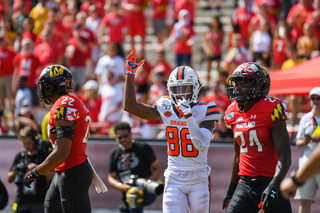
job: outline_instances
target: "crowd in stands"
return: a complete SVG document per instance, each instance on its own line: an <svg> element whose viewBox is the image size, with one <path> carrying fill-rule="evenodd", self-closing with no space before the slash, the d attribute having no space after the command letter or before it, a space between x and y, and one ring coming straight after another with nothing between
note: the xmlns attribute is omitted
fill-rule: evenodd
<svg viewBox="0 0 320 213"><path fill-rule="evenodd" d="M36 92L36 82L43 68L51 64L62 64L68 67L73 74L74 95L80 97L90 111L92 121L91 128L92 134L112 136L112 126L122 119L131 124L138 137L155 137L151 134L141 133L140 129L148 129L152 126L161 125L160 121L147 122L125 113L123 109L123 84L125 76L125 58L127 54L124 48L126 37L130 38L131 48L136 48L137 41L141 44L137 52L137 62L146 57L146 44L147 26L152 26L156 53L156 61L147 61L135 77L137 98L141 102L152 105L160 96L167 95L166 80L175 66L186 65L192 66L192 58L197 35L194 28L196 13L200 0L33 0L0 0L0 119L1 134L17 134L22 125L32 124L37 129L44 116L42 111L49 108L43 103L39 103ZM228 76L239 64L250 61L259 62L270 71L280 69L285 70L319 55L320 33L320 0L291 0L291 8L286 15L280 16L281 6L280 0L239 0L231 19L232 31L225 31L220 16L213 16L202 41L202 47L206 62L204 66L207 72L206 85L200 95L199 100L216 102L222 113L230 103L226 94L226 81ZM293 124L298 122L299 103L303 103L303 97L287 97L290 111L293 112ZM166 53L171 45L175 56L175 64L170 64L166 59ZM219 74L218 80L212 78L212 62L217 63L216 70ZM209 9L212 2L208 0L208 7L203 9ZM222 1L217 3L220 10Z"/></svg>

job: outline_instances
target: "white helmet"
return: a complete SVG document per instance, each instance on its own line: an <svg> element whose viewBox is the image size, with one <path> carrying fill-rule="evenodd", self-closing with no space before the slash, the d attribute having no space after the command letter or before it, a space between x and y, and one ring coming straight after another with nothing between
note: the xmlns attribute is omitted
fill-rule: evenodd
<svg viewBox="0 0 320 213"><path fill-rule="evenodd" d="M184 96L187 102L189 103L193 102L197 103L198 94L200 90L201 86L198 74L190 67L188 66L180 66L173 70L170 75L167 84L167 88L169 92L170 98L171 98L173 102L177 104L177 100L182 98L179 96Z"/></svg>

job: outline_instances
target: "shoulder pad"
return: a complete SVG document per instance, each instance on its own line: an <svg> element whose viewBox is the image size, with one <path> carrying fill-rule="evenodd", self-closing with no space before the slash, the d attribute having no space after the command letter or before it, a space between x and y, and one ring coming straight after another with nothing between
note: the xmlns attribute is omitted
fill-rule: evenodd
<svg viewBox="0 0 320 213"><path fill-rule="evenodd" d="M168 97L170 96L163 96L159 98L155 105L156 105L157 108L162 108L166 110L169 110L171 106L172 103L170 98Z"/></svg>
<svg viewBox="0 0 320 213"><path fill-rule="evenodd" d="M55 119L70 120L70 121L78 119L80 117L79 112L78 110L73 108L67 107L60 107L56 109L54 116Z"/></svg>
<svg viewBox="0 0 320 213"><path fill-rule="evenodd" d="M215 104L211 102L206 104L208 105L206 111L206 116L212 115L215 114L220 114L220 112L216 105L217 104Z"/></svg>

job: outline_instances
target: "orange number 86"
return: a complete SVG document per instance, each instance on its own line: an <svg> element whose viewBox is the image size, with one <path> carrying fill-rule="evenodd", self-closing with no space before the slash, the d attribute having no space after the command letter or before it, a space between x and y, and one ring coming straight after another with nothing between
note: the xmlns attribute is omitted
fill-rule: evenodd
<svg viewBox="0 0 320 213"><path fill-rule="evenodd" d="M169 155L174 156L178 156L181 150L181 155L185 157L194 157L198 156L199 152L194 146L191 140L192 139L187 139L187 135L190 134L188 128L182 128L179 134L179 129L176 127L172 127L168 126L166 129L166 135L168 142L168 149ZM179 144L179 137L181 141L181 144ZM179 136L180 133L180 138Z"/></svg>

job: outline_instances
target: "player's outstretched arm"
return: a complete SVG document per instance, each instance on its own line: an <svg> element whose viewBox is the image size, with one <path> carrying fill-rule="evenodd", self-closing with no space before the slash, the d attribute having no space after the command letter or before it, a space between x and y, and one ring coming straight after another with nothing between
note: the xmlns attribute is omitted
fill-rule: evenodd
<svg viewBox="0 0 320 213"><path fill-rule="evenodd" d="M141 103L137 103L134 85L134 78L135 74L142 66L144 62L144 60L138 64L136 64L135 54L135 50L132 50L126 61L126 76L124 92L124 110L143 119L150 120L160 120L161 118L159 113L156 109L155 107Z"/></svg>

